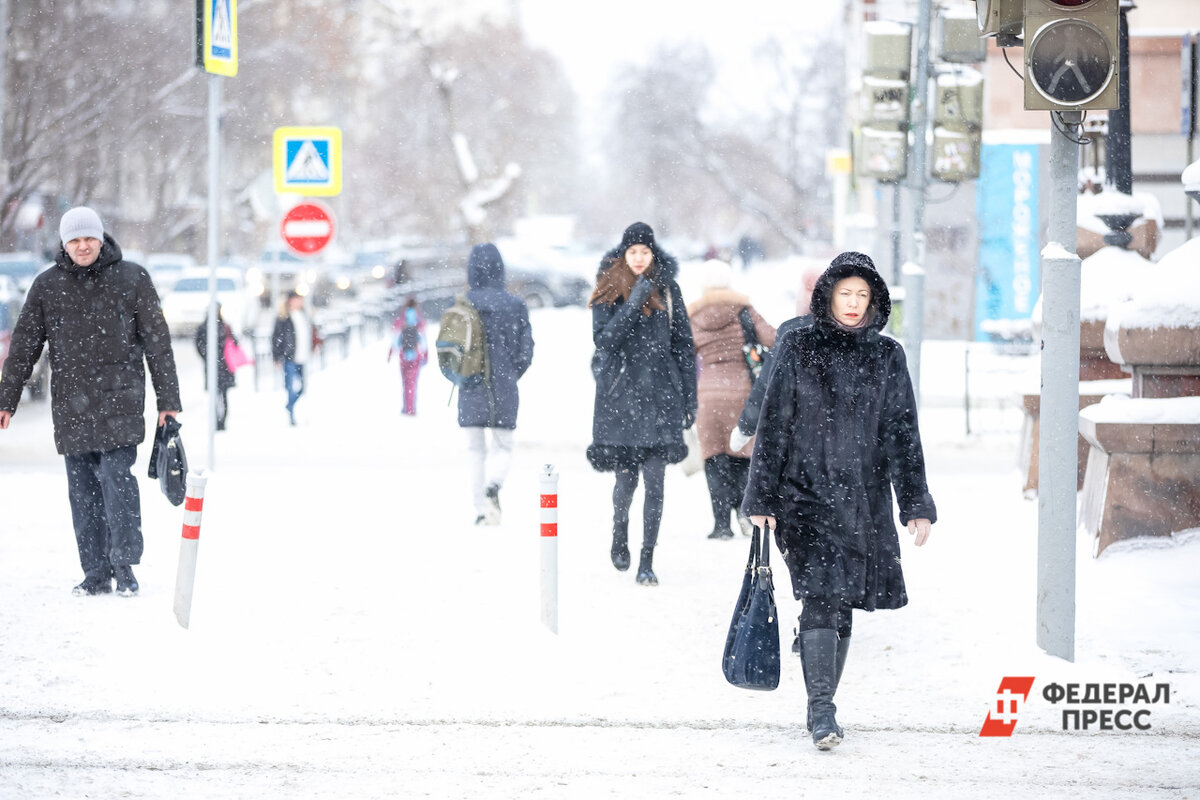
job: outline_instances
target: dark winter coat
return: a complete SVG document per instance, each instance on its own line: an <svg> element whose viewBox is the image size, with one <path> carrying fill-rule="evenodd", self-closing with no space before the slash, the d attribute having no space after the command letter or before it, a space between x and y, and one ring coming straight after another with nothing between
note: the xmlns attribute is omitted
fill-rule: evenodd
<svg viewBox="0 0 1200 800"><path fill-rule="evenodd" d="M772 348L764 358L759 379L754 384L747 397L737 424L739 431L746 436L753 436L759 420L760 410L767 386L776 361L776 349ZM780 341L786 333L796 328L810 326L812 322L812 314L806 314L786 320L776 331L776 341Z"/></svg>
<svg viewBox="0 0 1200 800"><path fill-rule="evenodd" d="M593 442L586 455L594 468L603 471L639 465L649 454L662 455L670 464L682 461L686 454L682 431L696 419L697 391L694 345L686 307L676 280L677 264L674 258L656 249L653 269L639 277L628 299L593 304L593 373L596 383L593 423ZM669 298L666 309L656 309L646 316L641 307L657 287ZM601 263L601 272L622 252L616 249L607 253Z"/></svg>
<svg viewBox="0 0 1200 800"><path fill-rule="evenodd" d="M38 275L31 285L12 336L11 348L0 383L0 410L16 411L23 387L44 347L48 342L55 445L60 454L72 455L140 444L144 439L145 364L149 366L159 411L181 410L177 373L168 329L150 275L140 265L123 260L121 248L107 233L97 260L87 267L78 267L61 248L52 267Z"/></svg>
<svg viewBox="0 0 1200 800"><path fill-rule="evenodd" d="M751 307L749 299L727 288L711 288L687 307L699 364L697 429L702 457L707 459L720 454L749 458L749 445L739 451L729 450L730 435L752 386L743 348L746 343L745 333L738 314L747 308L758 340L768 348L775 346L776 330Z"/></svg>
<svg viewBox="0 0 1200 800"><path fill-rule="evenodd" d="M466 296L478 311L483 324L487 349L489 376L486 382L481 375L470 378L459 386L458 422L461 427L489 427L507 429L515 429L519 405L518 381L530 366L534 347L526 303L506 290L505 267L501 256L495 245L488 243L474 246L469 256L467 269L469 290Z"/></svg>
<svg viewBox="0 0 1200 800"><path fill-rule="evenodd" d="M217 383L219 389L226 390L236 385L236 379L232 370L228 367L225 357L226 340L230 338L237 344L237 338L233 335L229 326L224 320L220 318L217 333ZM199 326L194 336L194 343L198 353L205 362L205 368L204 373L206 390L208 383L207 354L208 330L208 318Z"/></svg>
<svg viewBox="0 0 1200 800"><path fill-rule="evenodd" d="M281 316L277 317L272 332L272 357L274 361L279 363L295 360L297 348L296 327L286 307ZM311 330L312 353L314 354L324 343L311 316L305 311Z"/></svg>
<svg viewBox="0 0 1200 800"><path fill-rule="evenodd" d="M894 486L902 524L921 517L936 521L936 509L927 487L915 400L902 346L881 333L890 311L889 291L866 255L848 253L838 256L816 284L812 299L813 327L792 329L779 342L775 369L766 388L742 510L746 515L773 515L779 522L775 537L789 569L795 597L835 597L858 609L897 608L907 603L891 496ZM844 329L831 316L832 289L838 280L856 274L871 286L873 315L862 328Z"/></svg>

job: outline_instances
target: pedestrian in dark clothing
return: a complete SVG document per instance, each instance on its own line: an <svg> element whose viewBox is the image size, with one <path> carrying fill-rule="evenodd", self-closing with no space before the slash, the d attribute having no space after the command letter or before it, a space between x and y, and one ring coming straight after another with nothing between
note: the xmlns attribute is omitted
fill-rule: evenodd
<svg viewBox="0 0 1200 800"><path fill-rule="evenodd" d="M227 363L225 355L227 340L232 340L234 344L238 343L236 338L218 306L217 347L216 351L217 361L216 366L218 390L216 408L216 431L225 430L228 410L228 390L237 384L235 375ZM194 334L194 343L197 351L206 364L205 375L205 390L208 388L207 350L209 321L207 317Z"/></svg>
<svg viewBox="0 0 1200 800"><path fill-rule="evenodd" d="M736 427L730 433L729 443L732 450L739 451L749 443L754 434L758 422L761 405L775 362L775 350L771 349L765 356L760 373L760 379L755 382L745 402ZM776 341L781 340L786 333L797 327L806 327L812 325L811 306L811 296L816 283L823 271L816 267L806 267L802 274L801 284L796 301L796 317L790 318L780 325L776 332Z"/></svg>
<svg viewBox="0 0 1200 800"><path fill-rule="evenodd" d="M144 439L145 364L149 366L157 401L159 426L180 411L178 380L168 329L149 273L139 265L125 260L117 242L105 232L98 214L88 207L76 207L65 213L59 225L62 244L53 267L39 274L31 285L12 336L11 347L0 384L0 429L7 428L44 345L49 344L53 425L56 448L65 457L70 504L84 580L72 590L77 596L110 593L114 577L120 595L133 596L140 589L131 566L139 564L143 549L139 488L130 470L136 458L136 448Z"/></svg>
<svg viewBox="0 0 1200 800"><path fill-rule="evenodd" d="M658 585L652 562L661 519L666 464L681 462L687 454L682 431L696 422L697 406L695 355L687 311L676 279L677 261L657 245L651 227L638 221L626 229L619 245L603 256L596 285L588 304L592 308L595 351L592 366L596 384L592 442L586 454L594 469L614 472L612 562L619 571L629 569L628 529L629 511L640 474L645 480L642 547L636 581L644 585Z"/></svg>
<svg viewBox="0 0 1200 800"><path fill-rule="evenodd" d="M488 376L472 376L459 386L458 425L466 430L472 492L477 524L500 524L499 494L511 465L514 433L519 407L518 381L531 364L534 344L525 301L507 291L504 261L494 243L484 243L473 246L468 259L468 299L478 312L483 325L487 350ZM491 447L486 440L490 430Z"/></svg>
<svg viewBox="0 0 1200 800"><path fill-rule="evenodd" d="M746 486L750 455L748 443L736 449L729 446L730 435L752 386L751 374L744 349L747 341L743 320L753 329L755 340L769 348L776 341L776 330L753 308L749 298L731 289L732 269L728 263L713 259L701 265L700 283L703 293L687 307L699 365L697 430L714 517L711 539L732 538L731 514L739 506ZM751 533L749 520L739 514L739 524L745 526L745 533Z"/></svg>
<svg viewBox="0 0 1200 800"><path fill-rule="evenodd" d="M768 384L755 439L750 478L741 510L757 525L770 525L790 573L794 596L803 603L798 636L814 745L823 750L837 745L844 735L835 718L834 696L848 650L853 609L899 608L907 603L898 538L892 515L894 487L901 522L922 546L937 515L927 484L915 400L902 346L881 333L891 309L888 288L866 255L850 252L838 255L816 284L812 298L813 326L789 331L779 343L775 369Z"/></svg>
<svg viewBox="0 0 1200 800"><path fill-rule="evenodd" d="M288 294L281 308L272 333L272 359L283 368L284 385L288 397L286 407L291 425L296 425L295 404L306 388L305 369L316 349L320 346L322 341L312 320L304 306L304 297L294 290Z"/></svg>

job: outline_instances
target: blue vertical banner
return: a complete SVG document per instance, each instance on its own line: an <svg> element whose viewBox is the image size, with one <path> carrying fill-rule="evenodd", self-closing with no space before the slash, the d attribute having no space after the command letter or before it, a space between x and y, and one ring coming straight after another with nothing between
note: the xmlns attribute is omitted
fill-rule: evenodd
<svg viewBox="0 0 1200 800"><path fill-rule="evenodd" d="M979 225L979 255L976 273L975 309L975 340L987 341L993 338L985 329L985 322L1029 320L1039 294L1039 148L1037 144L996 144L984 143L981 153L981 167L977 195L977 217Z"/></svg>

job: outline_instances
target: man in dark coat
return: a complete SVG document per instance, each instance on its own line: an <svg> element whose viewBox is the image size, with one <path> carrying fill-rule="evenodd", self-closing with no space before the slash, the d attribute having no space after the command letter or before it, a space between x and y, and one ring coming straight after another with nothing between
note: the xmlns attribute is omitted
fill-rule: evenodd
<svg viewBox="0 0 1200 800"><path fill-rule="evenodd" d="M105 233L99 216L89 207L69 209L60 222L62 246L53 266L36 277L28 293L12 337L12 345L0 385L0 429L6 429L19 403L23 386L47 342L50 349L52 412L56 449L65 457L70 503L84 580L73 590L78 596L111 593L114 576L119 594L132 597L139 589L130 565L139 564L143 549L138 483L130 471L136 457L136 446L144 440L145 362L149 367L159 409L158 424L180 413L178 379L168 330L151 278L142 266L124 260L118 243Z"/></svg>
<svg viewBox="0 0 1200 800"><path fill-rule="evenodd" d="M857 252L839 255L816 283L812 298L813 325L792 330L777 345L776 364L767 388L756 433L749 480L741 510L757 524L772 527L791 576L794 596L803 602L799 636L814 743L824 750L837 744L843 735L834 718L833 694L845 660L851 626L851 609L899 608L907 603L897 532L892 517L894 486L901 520L923 545L937 512L927 487L915 398L901 345L881 334L891 310L888 289L869 258Z"/></svg>
<svg viewBox="0 0 1200 800"><path fill-rule="evenodd" d="M500 524L499 493L511 464L513 441L519 406L518 381L531 364L534 344L525 301L507 291L504 261L493 243L475 245L469 255L467 270L469 290L466 296L478 312L483 324L487 353L488 375L469 378L459 386L458 424L467 431L471 484L477 524ZM490 453L486 436L491 433Z"/></svg>

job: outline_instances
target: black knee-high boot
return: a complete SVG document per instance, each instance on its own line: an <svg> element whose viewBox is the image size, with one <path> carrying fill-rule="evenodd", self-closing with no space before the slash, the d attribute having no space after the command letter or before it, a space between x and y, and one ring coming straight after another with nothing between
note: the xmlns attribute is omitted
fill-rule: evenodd
<svg viewBox="0 0 1200 800"><path fill-rule="evenodd" d="M812 733L814 745L820 750L827 750L839 745L844 735L835 718L836 708L833 698L836 687L837 663L837 631L831 628L801 631L799 635L801 642L801 658L809 705L812 715Z"/></svg>
<svg viewBox="0 0 1200 800"><path fill-rule="evenodd" d="M718 454L704 461L705 474L714 518L713 530L707 537L713 539L725 539L734 537L730 526L730 516L733 504L730 494L727 461L729 457L724 454Z"/></svg>
<svg viewBox="0 0 1200 800"><path fill-rule="evenodd" d="M628 519L620 520L614 520L613 529L613 537L611 551L611 559L615 568L620 571L628 570L631 560L627 539L628 527Z"/></svg>
<svg viewBox="0 0 1200 800"><path fill-rule="evenodd" d="M658 585L658 580L652 568L653 554L654 550L653 546L643 546L641 550L639 566L636 576L637 583L644 585L649 585L654 586Z"/></svg>
<svg viewBox="0 0 1200 800"><path fill-rule="evenodd" d="M839 636L837 641L836 670L834 684L834 692L835 694L841 679L844 669L850 644L850 636ZM807 708L806 730L811 732L813 728L812 715L812 706L810 701ZM796 642L800 641L798 636Z"/></svg>

